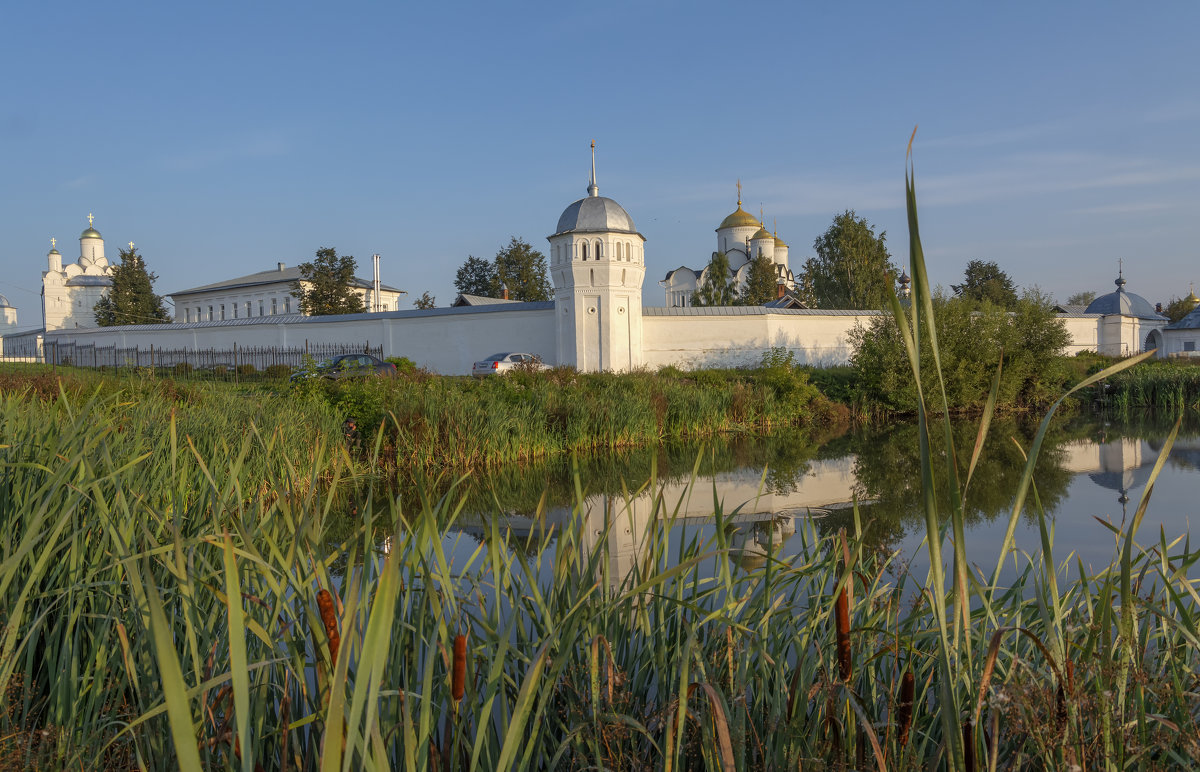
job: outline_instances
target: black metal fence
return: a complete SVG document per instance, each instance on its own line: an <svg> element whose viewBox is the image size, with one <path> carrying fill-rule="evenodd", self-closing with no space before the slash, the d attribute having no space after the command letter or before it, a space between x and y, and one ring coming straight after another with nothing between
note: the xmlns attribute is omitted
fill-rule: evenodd
<svg viewBox="0 0 1200 772"><path fill-rule="evenodd" d="M294 370L303 366L307 356L317 363L345 354L365 353L383 359L382 346L365 343L311 344L306 341L304 346L288 347L258 347L234 345L227 349L158 348L152 345L125 347L45 341L40 351L6 350L0 356L0 361L15 362L39 362L56 366L70 366L111 370L147 368L164 375L200 379L236 379L240 377L285 378Z"/></svg>

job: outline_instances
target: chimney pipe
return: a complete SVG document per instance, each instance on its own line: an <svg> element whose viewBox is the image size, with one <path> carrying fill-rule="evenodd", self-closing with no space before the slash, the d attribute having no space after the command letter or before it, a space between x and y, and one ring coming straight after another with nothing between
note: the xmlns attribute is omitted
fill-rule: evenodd
<svg viewBox="0 0 1200 772"><path fill-rule="evenodd" d="M380 259L380 254L373 254L373 258L374 279L373 283L374 301L374 306L372 310L377 312L382 310L381 303Z"/></svg>
<svg viewBox="0 0 1200 772"><path fill-rule="evenodd" d="M278 262L277 265L279 271L284 271L286 266L284 262Z"/></svg>
<svg viewBox="0 0 1200 772"><path fill-rule="evenodd" d="M507 300L509 299L509 292L507 286L502 284L502 296L501 294L502 299Z"/></svg>
<svg viewBox="0 0 1200 772"><path fill-rule="evenodd" d="M777 299L782 299L785 294L785 286L782 282L777 285Z"/></svg>

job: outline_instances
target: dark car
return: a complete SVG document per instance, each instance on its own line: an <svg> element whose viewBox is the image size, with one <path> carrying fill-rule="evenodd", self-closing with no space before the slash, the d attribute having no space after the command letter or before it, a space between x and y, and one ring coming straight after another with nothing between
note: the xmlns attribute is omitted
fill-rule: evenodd
<svg viewBox="0 0 1200 772"><path fill-rule="evenodd" d="M293 379L300 377L318 377L335 380L350 378L377 376L395 376L397 371L395 365L381 360L369 354L349 354L339 356L321 363L314 372L298 372L293 375Z"/></svg>

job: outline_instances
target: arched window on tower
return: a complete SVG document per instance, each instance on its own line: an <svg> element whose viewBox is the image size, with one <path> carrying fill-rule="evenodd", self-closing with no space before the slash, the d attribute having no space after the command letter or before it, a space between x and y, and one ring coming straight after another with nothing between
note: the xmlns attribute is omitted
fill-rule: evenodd
<svg viewBox="0 0 1200 772"><path fill-rule="evenodd" d="M588 258L588 245L586 241L582 243L582 260L587 262Z"/></svg>
<svg viewBox="0 0 1200 772"><path fill-rule="evenodd" d="M595 243L595 260L601 260L603 256L602 242L598 240Z"/></svg>

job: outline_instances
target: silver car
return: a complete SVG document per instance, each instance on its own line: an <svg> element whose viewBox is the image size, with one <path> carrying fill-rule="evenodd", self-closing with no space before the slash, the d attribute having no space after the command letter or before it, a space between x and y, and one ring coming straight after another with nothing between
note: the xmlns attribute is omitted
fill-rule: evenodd
<svg viewBox="0 0 1200 772"><path fill-rule="evenodd" d="M472 376L479 377L501 374L516 368L540 369L542 365L540 357L527 353L504 352L495 354L474 363L472 370Z"/></svg>

